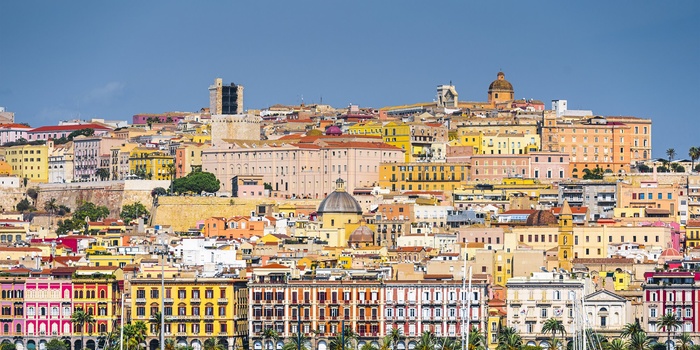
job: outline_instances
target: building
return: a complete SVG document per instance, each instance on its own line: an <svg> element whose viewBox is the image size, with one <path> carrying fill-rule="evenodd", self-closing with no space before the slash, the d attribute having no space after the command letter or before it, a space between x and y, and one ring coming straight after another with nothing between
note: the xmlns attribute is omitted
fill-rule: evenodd
<svg viewBox="0 0 700 350"><path fill-rule="evenodd" d="M123 180L128 178L131 173L129 159L133 150L139 146L135 143L125 143L118 146L115 146L110 149L110 166L111 164L110 174L112 180Z"/></svg>
<svg viewBox="0 0 700 350"><path fill-rule="evenodd" d="M72 282L70 278L73 268L65 271L49 270L43 276L31 277L26 277L24 296L25 329L24 336L26 349L32 348L32 344L37 348L41 348L41 344L58 337L71 336L76 330L70 318L73 313Z"/></svg>
<svg viewBox="0 0 700 350"><path fill-rule="evenodd" d="M559 203L563 203L564 200L568 201L571 206L580 207L588 207L590 218L595 221L602 218L612 218L614 214L614 209L617 205L618 197L619 199L617 182L610 182L591 180L584 180L580 181L568 181L559 183Z"/></svg>
<svg viewBox="0 0 700 350"><path fill-rule="evenodd" d="M140 147L135 147L131 152L129 158L129 169L130 175L134 175L141 179L158 180L169 180L173 178L175 170L174 169L173 157L166 153L157 149Z"/></svg>
<svg viewBox="0 0 700 350"><path fill-rule="evenodd" d="M266 191L263 180L263 176L257 175L250 175L246 176L242 175L236 175L232 180L232 197L255 198L269 197L269 190Z"/></svg>
<svg viewBox="0 0 700 350"><path fill-rule="evenodd" d="M9 124L0 124L0 145L3 145L9 142L15 142L22 139L27 140L28 138L28 131L32 129L30 126L22 124L16 124L13 123Z"/></svg>
<svg viewBox="0 0 700 350"><path fill-rule="evenodd" d="M300 143L294 144L267 142L253 142L239 141L217 147L213 147L203 151L202 167L204 171L213 173L221 183L221 192L232 192L232 180L235 176L262 175L263 181L282 196L301 198L323 198L339 177L346 181L348 191L352 192L356 187L371 187L376 185L381 163L401 161L404 156L402 150L379 142L335 141L320 138L313 143Z"/></svg>
<svg viewBox="0 0 700 350"><path fill-rule="evenodd" d="M656 181L639 181L641 182L626 183L622 182L618 184L618 197L617 208L645 208L645 217L670 217L679 223L685 224L685 220L686 216L681 217L681 198L685 203L687 199L687 195L682 195L686 191L685 184L661 184Z"/></svg>
<svg viewBox="0 0 700 350"><path fill-rule="evenodd" d="M381 163L379 170L379 186L393 191L434 190L446 191L451 192L460 187L469 180L470 168L470 163L398 163L392 162L390 163Z"/></svg>
<svg viewBox="0 0 700 350"><path fill-rule="evenodd" d="M444 160L446 156L446 145L448 141L448 131L445 125L441 123L431 123L413 122L409 123L397 122L390 122L382 126L382 136L385 143L396 147L406 151L404 162L431 161L435 161Z"/></svg>
<svg viewBox="0 0 700 350"><path fill-rule="evenodd" d="M244 110L243 105L243 86L232 83L228 86L223 85L222 78L216 78L214 84L209 87L210 97L210 113L213 115L231 115L242 114Z"/></svg>
<svg viewBox="0 0 700 350"><path fill-rule="evenodd" d="M73 302L73 310L82 310L95 318L95 325L85 325L85 330L75 326L74 337L85 337L87 347L90 341L94 347L98 335L112 332L116 327L116 319L121 316L121 297L123 290L123 271L117 267L106 266L104 267L78 267L72 276Z"/></svg>
<svg viewBox="0 0 700 350"><path fill-rule="evenodd" d="M74 165L73 181L102 181L110 179L110 166L109 168L110 149L121 144L123 140L114 138L102 137L93 137L78 136L73 139ZM103 163L105 159L107 164Z"/></svg>
<svg viewBox="0 0 700 350"><path fill-rule="evenodd" d="M263 337L264 330L270 328L278 332L281 339L288 339L300 331L311 336L311 344L315 349L328 350L333 338L345 327L358 335L358 347L368 343L378 346L382 338L395 328L400 330L405 337L397 346L400 350L414 348L420 335L423 331L431 331L438 337L460 337L463 327L469 325L483 329L488 295L487 281L483 278L474 278L471 294L462 289L462 281L428 275L423 280L397 281L393 280L359 279L338 281L285 279L286 269L284 265L274 264L255 269L249 288L249 305L251 340L250 349L268 348L268 340Z"/></svg>
<svg viewBox="0 0 700 350"><path fill-rule="evenodd" d="M48 159L48 164L49 168L48 175L48 183L68 183L73 181L74 171L74 151L73 142L69 142L67 143L58 145L54 145L54 148L50 152Z"/></svg>
<svg viewBox="0 0 700 350"><path fill-rule="evenodd" d="M93 136L103 136L108 134L112 129L103 125L91 123L89 124L74 124L54 126L44 126L32 129L27 132L28 140L31 141L42 140L46 141L53 139L67 138L72 132L87 129L92 129L94 132Z"/></svg>
<svg viewBox="0 0 700 350"><path fill-rule="evenodd" d="M514 90L512 84L505 79L505 74L502 72L497 72L497 79L491 83L488 89L488 101L492 106L514 100Z"/></svg>
<svg viewBox="0 0 700 350"><path fill-rule="evenodd" d="M179 145L175 151L175 178L180 178L186 176L195 169L202 170L202 156L203 150L207 149L211 146L209 144L193 143L184 143Z"/></svg>
<svg viewBox="0 0 700 350"><path fill-rule="evenodd" d="M240 346L247 342L248 324L247 316L248 308L246 280L227 278L210 278L178 275L177 269L169 267L165 270L165 294L161 297L161 268L154 267L131 280L131 322L142 321L147 323L151 316L159 312L164 301L164 315L171 320L165 323L164 334L166 338L175 338L177 346L191 346L196 349L201 348L206 340L212 337L218 337L226 348ZM155 325L151 325L146 338L149 348L157 348L159 334Z"/></svg>
<svg viewBox="0 0 700 350"><path fill-rule="evenodd" d="M654 336L660 339L666 339L665 329L659 323L663 315L670 313L675 313L681 323L678 332L691 333L698 332L700 319L697 315L698 298L700 289L700 272L662 272L644 272L643 294L644 316L641 321L643 328L650 336ZM674 343L671 348L676 348Z"/></svg>
<svg viewBox="0 0 700 350"><path fill-rule="evenodd" d="M28 144L8 147L6 150L6 162L12 166L12 174L35 183L47 183L49 170L48 162L48 158L53 149L53 142L48 142L47 144L35 145Z"/></svg>

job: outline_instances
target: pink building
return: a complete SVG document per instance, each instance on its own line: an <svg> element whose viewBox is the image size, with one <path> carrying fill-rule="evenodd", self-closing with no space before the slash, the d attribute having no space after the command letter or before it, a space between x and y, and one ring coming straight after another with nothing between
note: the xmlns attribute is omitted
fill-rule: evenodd
<svg viewBox="0 0 700 350"><path fill-rule="evenodd" d="M101 160L105 158L109 159L111 154L111 148L116 147L122 144L124 140L114 138L98 137L89 137L79 136L73 139L74 149L74 170L73 177L74 181L98 181L102 179L97 175L97 169L104 168L110 170L109 162L105 167ZM110 179L109 175L106 180Z"/></svg>
<svg viewBox="0 0 700 350"><path fill-rule="evenodd" d="M99 124L77 124L73 125L43 126L29 130L27 134L29 141L41 140L58 139L62 137L68 137L71 133L75 131L89 128L94 130L94 136L102 136L108 134L112 129Z"/></svg>
<svg viewBox="0 0 700 350"><path fill-rule="evenodd" d="M232 179L236 176L258 175L276 191L288 197L307 198L323 198L339 177L345 180L347 191L351 192L358 187L369 187L377 185L380 163L403 162L405 152L399 148L379 142L370 142L346 140L333 141L326 139L318 139L312 143L284 144L265 143L261 145L256 141L239 141L235 143L217 146L203 151L202 158L202 170L215 174L222 186L221 191L232 192Z"/></svg>
<svg viewBox="0 0 700 350"><path fill-rule="evenodd" d="M31 348L29 341L34 340L37 347L41 348L40 344L56 337L71 336L72 332L71 316L72 312L72 283L70 277L72 272L67 272L68 276L62 276L58 268L40 277L28 277L25 282L24 308L25 318L25 335L28 340L26 348ZM59 275L53 275L54 271Z"/></svg>
<svg viewBox="0 0 700 350"><path fill-rule="evenodd" d="M660 337L663 341L667 340L665 329L660 324L661 318L666 314L671 313L675 314L680 322L678 332L691 334L697 332L700 328L700 317L698 317L698 302L700 294L700 272L695 272L644 272L645 283L643 283L643 293L644 315L649 316L642 318L644 330L651 336ZM676 348L672 344L671 348Z"/></svg>
<svg viewBox="0 0 700 350"><path fill-rule="evenodd" d="M19 124L0 124L0 145L10 142L14 142L20 139L28 139L28 131L31 130L31 127L25 125Z"/></svg>
<svg viewBox="0 0 700 350"><path fill-rule="evenodd" d="M516 155L501 154L503 155L474 155L470 157L472 165L471 170L472 170L471 179L475 181L482 181L499 182L504 178L519 176L536 179L549 182L554 181L561 181L570 178L569 165L569 154L558 152L532 152L528 154Z"/></svg>
<svg viewBox="0 0 700 350"><path fill-rule="evenodd" d="M24 335L25 324L24 315L24 310L22 306L24 299L25 283L24 278L8 277L4 277L0 282L0 307L3 317L0 321L2 329L2 338L20 337Z"/></svg>

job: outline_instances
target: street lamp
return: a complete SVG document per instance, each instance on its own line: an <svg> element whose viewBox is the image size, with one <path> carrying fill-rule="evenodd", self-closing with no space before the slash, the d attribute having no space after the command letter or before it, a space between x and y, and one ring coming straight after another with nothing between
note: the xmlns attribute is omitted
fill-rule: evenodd
<svg viewBox="0 0 700 350"><path fill-rule="evenodd" d="M162 249L156 249L155 253L161 256L161 300L160 311L161 315L160 324L160 349L163 350L165 349L164 338L164 326L165 314L164 310L165 296L164 277L165 255L168 253L165 242L161 239L160 244L163 246Z"/></svg>

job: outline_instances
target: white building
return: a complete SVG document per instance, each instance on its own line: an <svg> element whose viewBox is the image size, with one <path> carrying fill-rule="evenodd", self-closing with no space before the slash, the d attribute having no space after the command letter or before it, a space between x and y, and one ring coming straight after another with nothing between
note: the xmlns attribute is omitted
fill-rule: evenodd
<svg viewBox="0 0 700 350"><path fill-rule="evenodd" d="M215 265L223 267L236 268L245 268L246 265L244 260L237 260L238 245L235 244L231 245L220 246L215 238L185 238L177 245L171 249L174 253L176 257L180 258L183 266L198 266Z"/></svg>
<svg viewBox="0 0 700 350"><path fill-rule="evenodd" d="M630 301L612 292L605 290L601 290L585 296L585 312L588 323L587 328L592 328L595 332L603 335L612 336L619 334L627 323L634 322L631 305Z"/></svg>

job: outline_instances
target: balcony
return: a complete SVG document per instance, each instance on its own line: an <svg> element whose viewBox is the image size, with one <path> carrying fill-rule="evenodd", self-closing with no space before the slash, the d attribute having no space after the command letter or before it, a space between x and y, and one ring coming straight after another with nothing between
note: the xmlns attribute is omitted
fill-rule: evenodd
<svg viewBox="0 0 700 350"><path fill-rule="evenodd" d="M136 298L136 303L146 303L146 298Z"/></svg>
<svg viewBox="0 0 700 350"><path fill-rule="evenodd" d="M171 303L172 305L173 301L173 298L165 298L164 301L166 303Z"/></svg>
<svg viewBox="0 0 700 350"><path fill-rule="evenodd" d="M191 298L190 301L190 303L201 303L201 299L199 298Z"/></svg>
<svg viewBox="0 0 700 350"><path fill-rule="evenodd" d="M226 298L218 298L217 301L217 303L222 304L226 304L228 303L228 299Z"/></svg>

